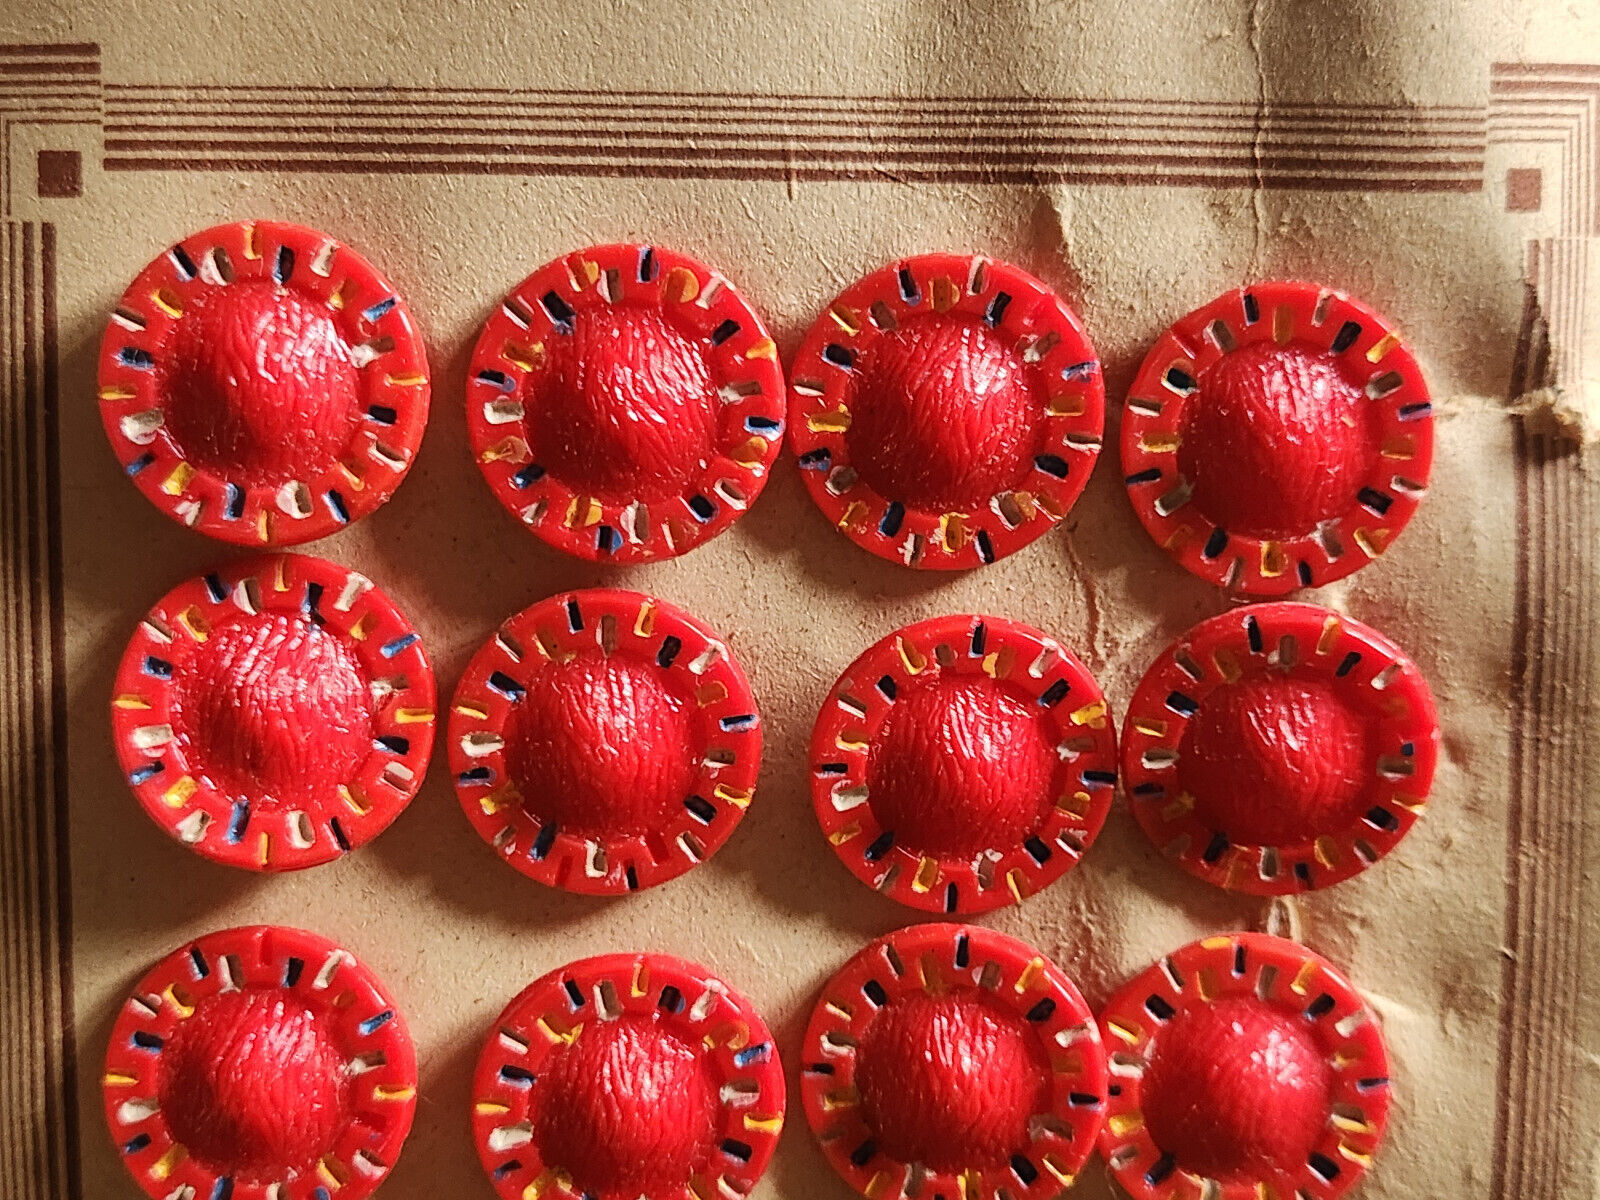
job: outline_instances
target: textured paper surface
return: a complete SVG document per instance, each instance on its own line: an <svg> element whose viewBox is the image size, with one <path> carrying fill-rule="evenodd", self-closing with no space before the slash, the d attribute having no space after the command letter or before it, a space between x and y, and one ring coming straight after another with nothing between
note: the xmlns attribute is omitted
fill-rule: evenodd
<svg viewBox="0 0 1600 1200"><path fill-rule="evenodd" d="M1345 968L1380 1011L1396 1064L1392 1133L1363 1194L1552 1197L1593 1193L1600 1096L1593 873L1595 490L1580 452L1538 430L1585 435L1595 397L1600 296L1586 272L1600 223L1600 12L1552 2L995 4L777 4L336 7L247 0L223 12L190 5L62 3L41 14L15 0L0 12L6 218L5 715L6 1104L0 1177L12 1195L133 1196L98 1112L98 1071L114 1009L149 962L192 935L237 923L286 922L336 937L379 972L408 1014L423 1064L417 1126L383 1197L490 1196L467 1137L468 1079L482 1036L524 983L575 956L647 948L700 960L758 1003L790 1068L791 1120L760 1198L844 1197L798 1110L799 1034L822 981L867 939L916 918L853 881L815 831L803 754L814 713L837 673L869 642L916 618L971 609L1037 624L1086 658L1119 718L1142 669L1173 637L1230 601L1174 567L1138 527L1115 463L1117 410L1142 350L1168 322L1226 288L1259 276L1306 276L1364 297L1401 326L1435 389L1439 451L1430 499L1388 556L1311 598L1379 627L1411 652L1435 687L1445 728L1431 809L1394 855L1355 880L1295 903L1302 939ZM132 492L107 449L94 403L93 357L109 306L145 261L188 231L253 216L319 227L371 256L413 306L434 366L433 418L415 470L386 509L310 550L370 574L422 631L447 696L471 651L511 612L561 589L605 582L657 593L722 629L753 678L769 741L757 802L724 851L684 879L632 898L596 902L544 890L497 863L459 814L440 748L423 793L390 831L341 863L287 877L257 878L215 867L167 841L130 800L109 744L106 704L120 647L145 608L177 581L238 553L177 529ZM465 364L479 322L534 266L581 244L627 239L673 245L722 268L768 318L784 352L840 287L898 255L970 250L1016 261L1060 289L1080 310L1107 368L1110 448L1066 526L998 565L957 577L899 570L856 549L817 516L787 458L752 512L723 537L678 562L609 571L555 556L501 512L469 461L462 411ZM1263 904L1214 891L1159 859L1120 802L1085 863L1041 895L983 920L1034 942L1076 977L1093 1003L1162 952L1205 933L1262 924ZM1096 1164L1075 1194L1110 1193ZM1518 428L1512 401L1550 424Z"/></svg>

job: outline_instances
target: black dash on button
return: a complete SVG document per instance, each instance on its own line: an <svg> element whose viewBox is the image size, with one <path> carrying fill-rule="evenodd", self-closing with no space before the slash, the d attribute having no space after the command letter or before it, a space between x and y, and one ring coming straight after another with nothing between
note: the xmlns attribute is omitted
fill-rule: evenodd
<svg viewBox="0 0 1600 1200"><path fill-rule="evenodd" d="M548 292L541 298L540 303L549 319L561 332L570 334L574 327L575 312L554 290Z"/></svg>
<svg viewBox="0 0 1600 1200"><path fill-rule="evenodd" d="M686 1004L681 992L675 985L668 985L662 989L659 999L659 1007L673 1014L681 1012Z"/></svg>
<svg viewBox="0 0 1600 1200"><path fill-rule="evenodd" d="M1012 299L1011 295L1003 291L996 293L985 312L985 322L992 328L996 328L1003 319L1004 314Z"/></svg>
<svg viewBox="0 0 1600 1200"><path fill-rule="evenodd" d="M875 862L881 859L893 847L895 836L893 830L884 830L862 853L867 862Z"/></svg>
<svg viewBox="0 0 1600 1200"><path fill-rule="evenodd" d="M869 979L863 986L862 990L867 999L877 1007L884 1007L887 1003L887 997L884 987L875 979Z"/></svg>
<svg viewBox="0 0 1600 1200"><path fill-rule="evenodd" d="M1155 1019L1162 1021L1169 1021L1175 1014L1175 1010L1167 1000L1158 994L1151 994L1146 999L1145 1008Z"/></svg>
<svg viewBox="0 0 1600 1200"><path fill-rule="evenodd" d="M552 821L542 826L529 850L529 857L535 861L541 861L545 859L554 843L557 832L557 826Z"/></svg>
<svg viewBox="0 0 1600 1200"><path fill-rule="evenodd" d="M1208 538L1202 550L1202 557L1209 560L1218 557L1225 549L1229 540L1227 532L1220 527L1216 527Z"/></svg>
<svg viewBox="0 0 1600 1200"><path fill-rule="evenodd" d="M716 809L710 802L700 795L692 795L684 801L685 807L697 820L704 824L709 824L716 817Z"/></svg>
<svg viewBox="0 0 1600 1200"><path fill-rule="evenodd" d="M1049 997L1044 997L1032 1006L1025 1015L1025 1019L1031 1023L1038 1023L1048 1020L1054 1015L1057 1006L1055 1000Z"/></svg>
<svg viewBox="0 0 1600 1200"><path fill-rule="evenodd" d="M1208 866L1218 861L1228 848L1229 840L1225 833L1219 832L1213 835L1202 856L1203 860Z"/></svg>
<svg viewBox="0 0 1600 1200"><path fill-rule="evenodd" d="M487 682L490 687L502 695L514 702L520 701L526 694L526 689L515 680L503 672L495 671L490 676Z"/></svg>
<svg viewBox="0 0 1600 1200"><path fill-rule="evenodd" d="M1258 621L1253 615L1246 618L1245 625L1249 647L1252 653L1260 654L1264 647L1264 638Z"/></svg>
<svg viewBox="0 0 1600 1200"><path fill-rule="evenodd" d="M822 358L831 364L846 370L853 370L855 359L853 354L848 348L837 343L829 343L824 348Z"/></svg>
<svg viewBox="0 0 1600 1200"><path fill-rule="evenodd" d="M1069 471L1069 464L1060 455L1048 454L1035 456L1034 463L1035 467L1040 471L1055 478L1062 479L1067 478Z"/></svg>
<svg viewBox="0 0 1600 1200"><path fill-rule="evenodd" d="M1364 487L1358 493L1358 501L1370 511L1379 516L1385 515L1393 502L1393 498L1383 493L1369 487Z"/></svg>
<svg viewBox="0 0 1600 1200"><path fill-rule="evenodd" d="M1362 332L1362 327L1358 322L1346 320L1341 326L1330 347L1330 351L1334 354L1341 354L1353 344Z"/></svg>
<svg viewBox="0 0 1600 1200"><path fill-rule="evenodd" d="M891 501L887 507L879 523L878 529L880 534L886 537L893 537L897 535L902 525L905 512L903 504L898 501Z"/></svg>
<svg viewBox="0 0 1600 1200"><path fill-rule="evenodd" d="M185 280L194 278L198 272L196 265L182 245L174 245L169 253Z"/></svg>
<svg viewBox="0 0 1600 1200"><path fill-rule="evenodd" d="M1325 1182L1332 1182L1340 1173L1340 1168L1332 1159L1319 1152L1315 1152L1308 1158L1308 1166Z"/></svg>
<svg viewBox="0 0 1600 1200"><path fill-rule="evenodd" d="M1175 1157L1170 1153L1163 1153L1147 1171L1144 1177L1146 1183L1151 1186L1155 1186L1165 1181L1172 1173L1175 1168Z"/></svg>
<svg viewBox="0 0 1600 1200"><path fill-rule="evenodd" d="M668 635L663 641L656 656L656 664L662 668L670 668L682 650L682 640L675 635Z"/></svg>
<svg viewBox="0 0 1600 1200"><path fill-rule="evenodd" d="M1191 717L1198 710L1199 704L1197 700L1177 690L1169 693L1166 702L1168 708L1184 717Z"/></svg>

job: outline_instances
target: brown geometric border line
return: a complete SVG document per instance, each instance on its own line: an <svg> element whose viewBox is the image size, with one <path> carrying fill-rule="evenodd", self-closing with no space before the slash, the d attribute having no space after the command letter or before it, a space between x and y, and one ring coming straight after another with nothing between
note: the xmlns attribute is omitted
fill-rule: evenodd
<svg viewBox="0 0 1600 1200"><path fill-rule="evenodd" d="M1482 109L1287 106L1264 114L1255 103L1185 103L1142 99L930 98L800 95L753 98L709 93L601 93L540 89L106 85L106 170L300 170L329 172L652 176L784 181L873 180L1005 183L1066 182L1421 191L1476 191L1482 187L1484 135Z"/></svg>
<svg viewBox="0 0 1600 1200"><path fill-rule="evenodd" d="M0 227L0 362L5 363L0 417L0 612L0 669L8 683L0 695L0 955L6 973L0 991L0 1025L9 1031L0 1067L0 1088L9 1102L0 1108L0 1138L8 1149L0 1159L0 1195L57 1198L79 1196L71 958L71 903L64 738L66 726L59 467L55 226L8 221Z"/></svg>
<svg viewBox="0 0 1600 1200"><path fill-rule="evenodd" d="M1583 802L1594 786L1583 741L1573 736L1591 692L1600 645L1592 617L1600 597L1594 550L1600 503L1570 446L1519 424L1516 432L1518 529L1512 664L1511 792L1508 804L1507 878L1492 1200L1562 1197L1579 1191L1596 1114L1573 1111L1583 1051L1576 1034L1583 990L1579 972L1585 829ZM1524 312L1508 390L1511 400L1537 388L1581 381L1582 331L1587 307L1597 302L1588 284L1587 261L1600 233L1600 66L1561 64L1497 64L1492 75L1488 123L1490 144L1538 149L1557 144L1563 157L1555 236L1530 241L1527 248Z"/></svg>
<svg viewBox="0 0 1600 1200"><path fill-rule="evenodd" d="M98 46L90 44L63 44L55 45L0 45L0 213L9 218L13 212L13 196L20 196L32 183L12 178L13 131L23 127L101 126L104 117Z"/></svg>

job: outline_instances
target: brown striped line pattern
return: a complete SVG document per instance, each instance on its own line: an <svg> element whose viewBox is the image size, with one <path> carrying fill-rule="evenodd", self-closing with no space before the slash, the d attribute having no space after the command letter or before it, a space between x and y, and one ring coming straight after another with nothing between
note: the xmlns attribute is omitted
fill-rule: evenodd
<svg viewBox="0 0 1600 1200"><path fill-rule="evenodd" d="M1287 104L1266 110L1253 103L979 97L957 98L588 91L498 88L458 89L340 86L106 85L106 170L298 171L711 178L782 182L857 180L976 183L1058 183L1422 192L1478 191L1482 185L1485 138L1482 108Z"/></svg>
<svg viewBox="0 0 1600 1200"><path fill-rule="evenodd" d="M0 426L0 567L0 1196L55 1200L79 1195L74 1074L65 744L66 729L57 396L56 232L51 224L8 222L0 227L0 362L4 379Z"/></svg>
<svg viewBox="0 0 1600 1200"><path fill-rule="evenodd" d="M63 44L55 45L0 45L0 211L11 216L13 192L32 188L32 178L12 180L12 136L18 126L98 125L102 121L99 48L91 44Z"/></svg>
<svg viewBox="0 0 1600 1200"><path fill-rule="evenodd" d="M1503 964L1493 1200L1554 1200L1582 1189L1572 1172L1592 1137L1593 1114L1573 1110L1583 1048L1578 1042L1577 1021L1582 988L1581 917L1585 910L1583 802L1596 784L1579 731L1593 727L1597 665L1595 540L1600 504L1571 446L1518 429L1519 527L1513 678L1512 778L1507 855L1506 954ZM1586 271L1600 231L1600 67L1563 64L1497 64L1492 73L1487 124L1490 143L1559 154L1559 178L1545 200L1553 206L1557 235L1528 243L1525 311L1508 393L1514 398L1535 388L1582 385L1586 309L1597 302Z"/></svg>
<svg viewBox="0 0 1600 1200"><path fill-rule="evenodd" d="M1578 1036L1585 972L1585 810L1600 783L1592 766L1593 743L1582 735L1596 724L1594 692L1600 648L1595 616L1600 599L1595 547L1600 501L1573 445L1518 428L1517 443L1519 542L1517 549L1513 660L1512 788L1508 813L1506 947L1502 968L1502 1015L1492 1200L1556 1200L1585 1193L1595 1131L1594 1111L1578 1109L1576 1093L1586 1057ZM1536 281L1530 285L1511 391L1514 396L1549 379L1549 343L1540 312Z"/></svg>
<svg viewBox="0 0 1600 1200"><path fill-rule="evenodd" d="M1512 789L1508 806L1507 883L1494 1167L1490 1200L1553 1200L1594 1190L1588 1167L1595 1130L1594 1107L1580 1108L1579 1088L1586 1062L1577 1019L1585 1001L1584 920L1594 899L1585 884L1586 807L1599 785L1585 733L1595 727L1595 696L1600 677L1596 536L1600 526L1600 497L1571 444L1517 429L1518 528L1513 656ZM1512 398L1545 386L1582 386L1585 310L1600 300L1588 284L1588 260L1600 242L1600 68L1559 64L1499 64L1492 75L1488 130L1492 143L1560 154L1560 179L1551 196L1558 234L1528 243L1523 319L1509 389Z"/></svg>

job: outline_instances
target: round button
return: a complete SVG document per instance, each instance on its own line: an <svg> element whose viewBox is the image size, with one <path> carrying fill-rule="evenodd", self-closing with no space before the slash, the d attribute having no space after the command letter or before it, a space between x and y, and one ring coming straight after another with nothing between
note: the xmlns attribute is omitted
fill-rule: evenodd
<svg viewBox="0 0 1600 1200"><path fill-rule="evenodd" d="M802 1083L806 1116L828 1159L843 1178L864 1195L1010 1195L1023 1200L1055 1196L1069 1185L1093 1149L1106 1107L1108 1076L1102 1043L1086 1004L1071 981L1032 947L992 930L953 924L930 924L901 930L869 944L827 983L806 1031Z"/></svg>
<svg viewBox="0 0 1600 1200"><path fill-rule="evenodd" d="M413 1045L399 1012L380 982L347 951L319 936L294 929L261 925L212 933L171 953L142 978L116 1017L102 1082L107 1122L125 1164L146 1193L157 1200L183 1195L258 1198L324 1190L357 1200L372 1194L392 1168L411 1126L416 1100L417 1069Z"/></svg>
<svg viewBox="0 0 1600 1200"><path fill-rule="evenodd" d="M448 733L459 801L477 831L510 865L539 882L577 892L612 894L647 888L685 872L714 853L730 835L752 800L763 746L760 719L747 678L720 636L694 617L658 599L632 592L596 589L553 596L512 617L475 655L456 691Z"/></svg>
<svg viewBox="0 0 1600 1200"><path fill-rule="evenodd" d="M1273 281L1229 292L1171 325L1150 350L1130 390L1122 427L1122 458L1126 484L1138 516L1154 539L1197 576L1248 596L1273 596L1343 578L1383 552L1410 519L1428 486L1434 436L1430 396L1418 364L1386 320L1356 299L1310 283Z"/></svg>
<svg viewBox="0 0 1600 1200"><path fill-rule="evenodd" d="M1135 1200L1205 1193L1221 1200L1255 1200L1264 1193L1334 1200L1358 1183L1382 1141L1389 1100L1388 1057L1375 1014L1330 963L1291 940L1240 932L1197 941L1160 960L1117 992L1099 1019L1111 1059L1111 1100L1099 1144L1116 1181Z"/></svg>
<svg viewBox="0 0 1600 1200"><path fill-rule="evenodd" d="M825 515L857 544L886 559L921 568L960 569L990 563L1030 543L1063 518L1083 489L1100 449L1104 418L1104 392L1099 362L1076 314L1042 282L1011 265L983 258L941 254L908 258L866 276L842 293L812 327L793 360L789 402L791 441L809 491Z"/></svg>
<svg viewBox="0 0 1600 1200"><path fill-rule="evenodd" d="M1099 686L1080 661L1048 636L1024 625L988 616L954 615L907 626L870 647L840 676L817 718L811 741L812 800L824 834L845 865L867 885L907 905L933 912L973 913L1020 901L1069 870L1094 841L1106 817L1115 783L1115 731Z"/></svg>
<svg viewBox="0 0 1600 1200"><path fill-rule="evenodd" d="M153 502L175 520L224 541L249 545L288 545L322 537L382 506L410 468L426 424L430 392L425 351L408 311L389 283L360 254L318 231L278 222L253 221L220 226L189 236L150 263L127 289L107 326L98 361L102 422L124 470Z"/></svg>
<svg viewBox="0 0 1600 1200"><path fill-rule="evenodd" d="M418 636L384 593L365 577L326 560L288 554L232 562L174 588L147 615L131 637L117 674L112 704L113 738L123 770L143 809L171 836L213 861L266 872L324 864L369 841L387 828L416 794L431 756L436 705L434 676Z"/></svg>
<svg viewBox="0 0 1600 1200"><path fill-rule="evenodd" d="M615 954L574 962L535 981L506 1007L484 1047L474 1081L473 1132L480 1158L497 1192L508 1200L559 1192L602 1200L632 1200L640 1196L671 1200L749 1193L766 1169L784 1122L786 1084L770 1031L746 999L700 966L661 954Z"/></svg>
<svg viewBox="0 0 1600 1200"><path fill-rule="evenodd" d="M1327 886L1353 876L1393 849L1421 813L1430 792L1440 734L1432 695L1416 666L1387 638L1362 624L1317 606L1279 602L1240 608L1198 624L1151 665L1132 698L1122 744L1123 780L1134 814L1153 842L1188 871L1218 886L1258 894L1281 894Z"/></svg>
<svg viewBox="0 0 1600 1200"><path fill-rule="evenodd" d="M587 247L548 264L524 280L487 320L473 353L467 386L469 431L480 468L499 501L536 535L558 548L590 560L632 562L680 555L723 531L755 501L780 450L783 431L783 380L774 343L757 313L721 274L690 257L659 247L629 244Z"/></svg>

